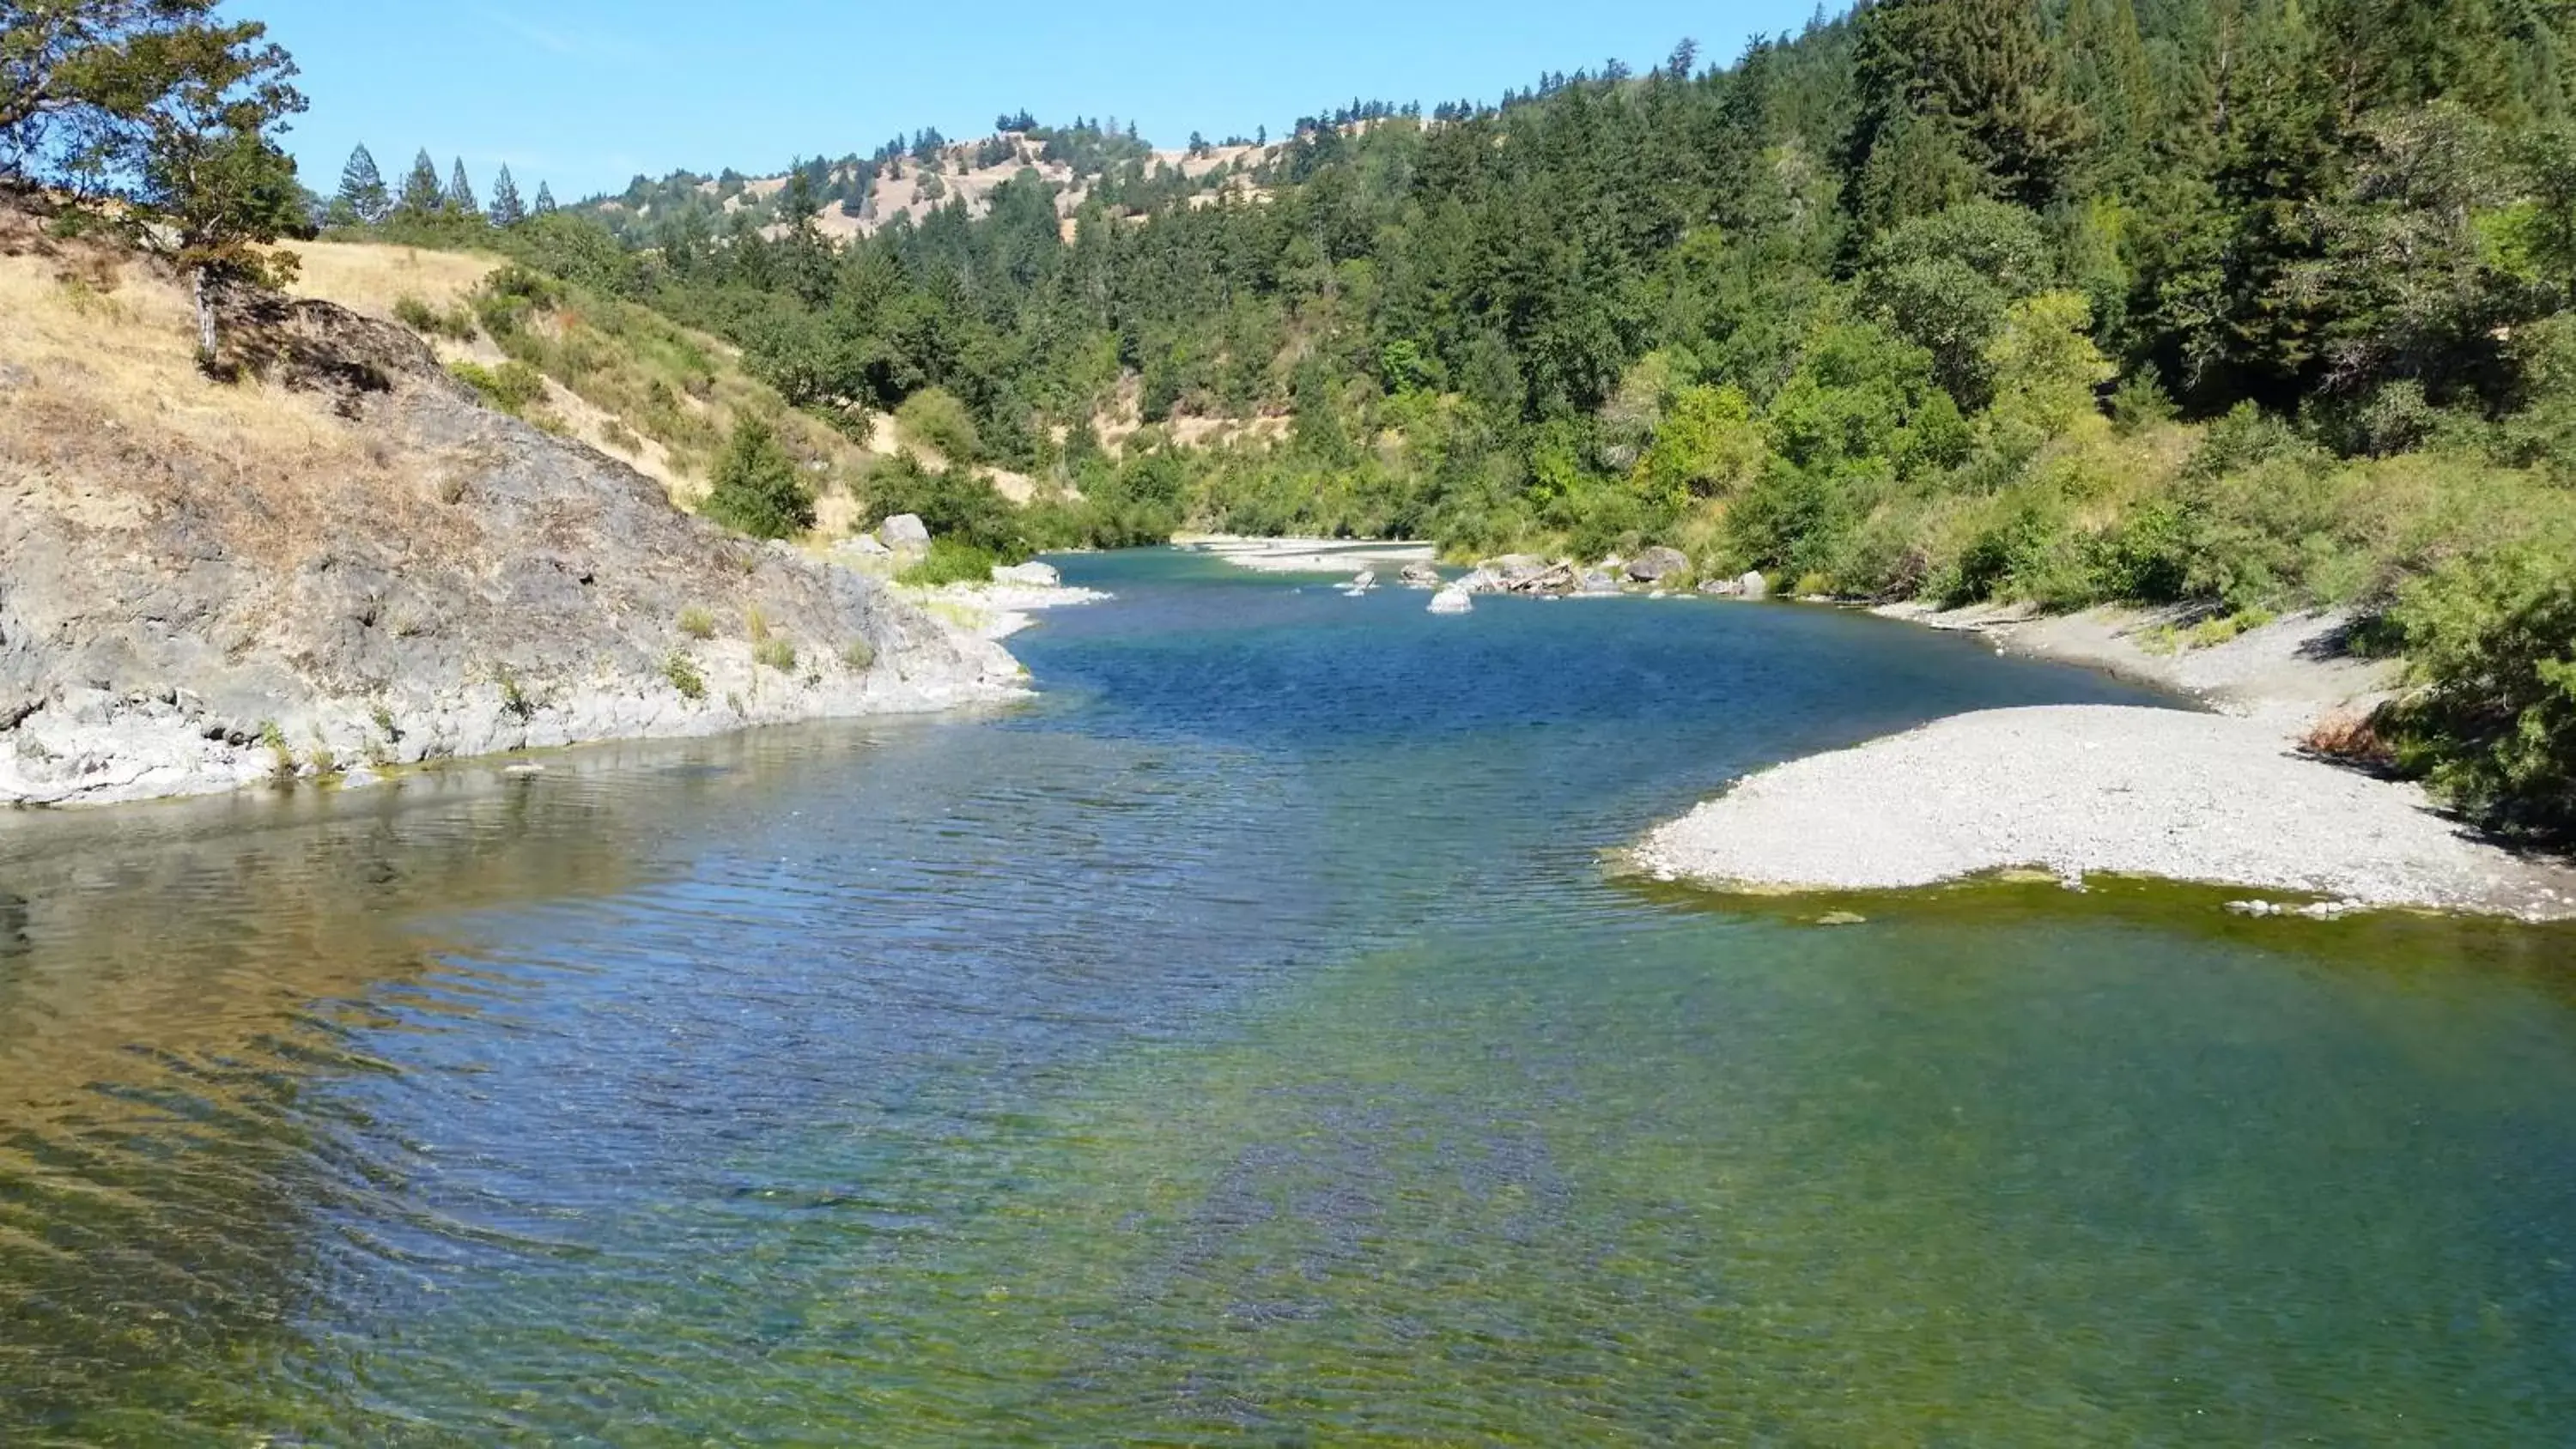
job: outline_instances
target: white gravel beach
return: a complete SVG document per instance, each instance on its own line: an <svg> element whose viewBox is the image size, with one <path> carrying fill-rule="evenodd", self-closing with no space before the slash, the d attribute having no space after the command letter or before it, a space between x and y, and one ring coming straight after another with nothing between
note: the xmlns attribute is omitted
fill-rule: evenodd
<svg viewBox="0 0 2576 1449"><path fill-rule="evenodd" d="M1240 568L1269 573L1335 573L1351 575L1363 570L1390 570L1409 562L1431 562L1438 552L1430 543L1312 538L1249 538L1212 534L1177 541L1183 546L1216 556Z"/></svg>
<svg viewBox="0 0 2576 1449"><path fill-rule="evenodd" d="M2459 909L2546 918L2576 915L2576 876L2562 868L2531 863L2470 837L2428 808L2422 791L2300 756L2263 724L2224 716L2128 706L2055 706L1966 713L1903 734L1764 770L1644 838L1633 859L1650 876L1756 891L1906 888L2015 868L2042 868L2072 882L2092 873L2159 877L2305 894L2372 906Z"/></svg>

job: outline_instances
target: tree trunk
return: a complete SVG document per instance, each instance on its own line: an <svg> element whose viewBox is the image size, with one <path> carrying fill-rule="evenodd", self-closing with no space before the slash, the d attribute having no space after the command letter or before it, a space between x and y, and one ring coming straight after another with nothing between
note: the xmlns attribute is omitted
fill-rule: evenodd
<svg viewBox="0 0 2576 1449"><path fill-rule="evenodd" d="M197 328L198 360L200 367L211 370L216 365L218 339L212 282L208 268L201 266L192 271Z"/></svg>

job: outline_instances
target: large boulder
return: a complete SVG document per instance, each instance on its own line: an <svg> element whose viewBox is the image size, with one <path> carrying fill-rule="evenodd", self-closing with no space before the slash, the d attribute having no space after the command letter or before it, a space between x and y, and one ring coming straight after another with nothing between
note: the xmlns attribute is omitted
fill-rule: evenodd
<svg viewBox="0 0 2576 1449"><path fill-rule="evenodd" d="M1645 583L1657 583L1688 572L1690 568L1689 558L1679 550L1665 546L1656 546L1644 550L1626 566L1626 574L1632 580Z"/></svg>
<svg viewBox="0 0 2576 1449"><path fill-rule="evenodd" d="M1471 612L1474 606L1471 592L1459 586L1452 585L1436 591L1428 606L1429 613L1445 615Z"/></svg>
<svg viewBox="0 0 2576 1449"><path fill-rule="evenodd" d="M1581 570L1577 581L1576 592L1587 595L1615 594L1619 592L1619 584L1610 574L1596 569Z"/></svg>
<svg viewBox="0 0 2576 1449"><path fill-rule="evenodd" d="M1480 566L1448 586L1470 595L1500 592L1505 586L1499 573L1490 566Z"/></svg>
<svg viewBox="0 0 2576 1449"><path fill-rule="evenodd" d="M1575 592L1580 584L1580 576L1572 563L1558 563L1507 581L1506 587L1510 592L1543 595L1563 595Z"/></svg>
<svg viewBox="0 0 2576 1449"><path fill-rule="evenodd" d="M1435 566L1427 562L1417 561L1406 563L1400 571L1400 580L1406 588L1437 589L1442 585L1441 576Z"/></svg>
<svg viewBox="0 0 2576 1449"><path fill-rule="evenodd" d="M877 537L890 549L897 552L926 552L929 546L930 535L926 525L916 514L898 514L885 519L877 529Z"/></svg>
<svg viewBox="0 0 2576 1449"><path fill-rule="evenodd" d="M991 577L994 584L1038 588L1055 588L1061 586L1061 576L1057 569L1045 563L1034 561L1017 565L992 567Z"/></svg>
<svg viewBox="0 0 2576 1449"><path fill-rule="evenodd" d="M1739 579L1739 596L1749 600L1762 600L1768 598L1770 590L1768 583L1764 575L1758 571L1749 571Z"/></svg>

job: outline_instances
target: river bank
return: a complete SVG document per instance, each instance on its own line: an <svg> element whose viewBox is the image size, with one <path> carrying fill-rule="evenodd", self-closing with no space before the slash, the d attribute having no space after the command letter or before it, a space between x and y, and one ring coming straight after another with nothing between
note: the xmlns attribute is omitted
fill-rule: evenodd
<svg viewBox="0 0 2576 1449"><path fill-rule="evenodd" d="M2149 876L2319 897L2323 914L2358 908L2418 908L2503 914L2533 921L2576 917L2576 871L2565 861L2510 852L2440 813L2420 787L2322 758L2303 747L2313 731L2363 719L2403 683L2395 663L2356 657L2344 647L2349 621L2332 615L2296 615L2193 648L2176 613L2104 609L2054 617L2013 610L1876 609L1884 617L1991 638L1998 652L2084 665L2185 696L2212 712L2110 706L1982 711L1758 772L1639 842L1632 862L1648 875L1726 890L1772 892L1914 888L2010 869L2044 869L2077 886L2088 873Z"/></svg>
<svg viewBox="0 0 2576 1449"><path fill-rule="evenodd" d="M1213 555L1237 567L1261 573L1354 573L1398 567L1407 563L1430 563L1438 557L1434 544L1407 541L1294 537L1262 538L1217 534L1179 534L1174 537L1173 546Z"/></svg>

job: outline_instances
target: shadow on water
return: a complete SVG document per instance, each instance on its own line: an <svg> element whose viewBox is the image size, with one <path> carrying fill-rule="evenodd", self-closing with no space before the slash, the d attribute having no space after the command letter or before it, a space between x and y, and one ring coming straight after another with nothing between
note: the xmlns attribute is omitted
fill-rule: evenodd
<svg viewBox="0 0 2576 1449"><path fill-rule="evenodd" d="M0 821L0 1436L29 1443L1818 1442L2548 1442L2576 1404L2576 1021L2565 933L2457 920L2240 921L2188 887L1994 885L1855 901L1737 902L1603 878L1599 855L1749 768L1968 707L2146 695L1869 619L1792 608L1500 602L1442 621L1400 591L1360 599L1148 553L1065 561L1120 602L1061 614L1017 643L1047 693L1030 708L979 719L818 727L548 757L542 776L441 772L378 791Z"/></svg>

